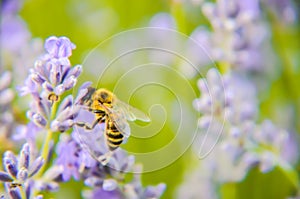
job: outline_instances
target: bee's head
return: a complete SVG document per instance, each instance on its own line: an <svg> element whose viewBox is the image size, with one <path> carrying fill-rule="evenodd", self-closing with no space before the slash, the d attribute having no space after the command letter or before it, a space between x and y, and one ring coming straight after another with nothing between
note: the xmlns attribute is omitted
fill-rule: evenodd
<svg viewBox="0 0 300 199"><path fill-rule="evenodd" d="M95 93L93 98L101 104L104 104L108 106L112 106L114 99L114 94L111 92L105 89L98 89Z"/></svg>

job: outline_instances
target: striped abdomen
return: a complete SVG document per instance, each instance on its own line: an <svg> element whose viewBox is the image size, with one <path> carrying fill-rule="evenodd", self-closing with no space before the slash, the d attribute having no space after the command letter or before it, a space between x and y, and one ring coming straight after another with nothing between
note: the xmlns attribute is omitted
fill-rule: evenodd
<svg viewBox="0 0 300 199"><path fill-rule="evenodd" d="M110 150L112 151L118 148L123 141L124 137L119 131L111 120L108 120L107 122L106 135L107 143Z"/></svg>

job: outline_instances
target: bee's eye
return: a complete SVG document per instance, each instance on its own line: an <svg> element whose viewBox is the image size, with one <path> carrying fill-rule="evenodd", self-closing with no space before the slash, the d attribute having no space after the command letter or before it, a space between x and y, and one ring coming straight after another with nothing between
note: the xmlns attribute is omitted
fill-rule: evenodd
<svg viewBox="0 0 300 199"><path fill-rule="evenodd" d="M105 100L108 96L108 94L104 92L103 91L100 95L103 100Z"/></svg>

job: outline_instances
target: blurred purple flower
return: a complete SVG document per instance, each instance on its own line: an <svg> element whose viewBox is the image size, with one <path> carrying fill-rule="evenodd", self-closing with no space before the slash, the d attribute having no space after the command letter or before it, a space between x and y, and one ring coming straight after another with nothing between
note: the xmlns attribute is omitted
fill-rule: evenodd
<svg viewBox="0 0 300 199"><path fill-rule="evenodd" d="M26 140L31 146L35 146L36 144L35 142L38 135L41 131L41 128L34 123L32 122L30 122L26 125L21 125L17 126L13 135L12 134L12 139L15 141L19 141Z"/></svg>
<svg viewBox="0 0 300 199"><path fill-rule="evenodd" d="M297 8L294 4L296 3L292 1L294 0L261 0L265 5L267 9L270 9L277 18L277 19L282 21L285 23L289 24L293 23L297 21L297 11L299 11L299 7Z"/></svg>
<svg viewBox="0 0 300 199"><path fill-rule="evenodd" d="M1 6L1 11L3 15L13 15L17 14L22 6L23 2L22 0L3 0Z"/></svg>
<svg viewBox="0 0 300 199"><path fill-rule="evenodd" d="M14 0L6 0L2 2L1 7L1 17L2 15L1 24L1 44L3 49L6 49L12 52L17 52L20 48L20 47L25 45L28 41L30 39L30 35L29 31L28 31L25 23L18 15L19 10L22 6L22 1Z"/></svg>
<svg viewBox="0 0 300 199"><path fill-rule="evenodd" d="M1 66L8 69L12 70L13 76L19 77L14 79L14 82L18 84L24 81L26 77L27 73L23 73L32 65L33 60L41 53L41 41L38 39L32 39L29 31L26 24L19 15L19 10L21 9L23 2L22 0L4 0L1 5L1 26L0 30L1 52Z"/></svg>
<svg viewBox="0 0 300 199"><path fill-rule="evenodd" d="M198 86L202 96L194 101L194 108L203 114L198 123L204 127L206 127L211 122L218 122L221 124L227 120L233 125L237 125L246 121L255 119L258 110L257 108L256 91L254 87L251 82L247 80L245 76L235 72L232 72L223 76L222 77L216 69L210 69L207 74L207 79L200 79L198 82Z"/></svg>
<svg viewBox="0 0 300 199"><path fill-rule="evenodd" d="M11 111L11 104L15 94L14 93L12 89L11 90L10 85L12 82L12 76L10 72L6 71L4 72L0 71L0 109L1 113L0 118L0 137L3 139L8 138L11 136L14 123L14 117Z"/></svg>
<svg viewBox="0 0 300 199"><path fill-rule="evenodd" d="M294 141L289 139L289 133L275 126L271 121L267 120L260 124L256 123L256 115L258 111L258 106L256 92L254 86L248 81L247 77L236 72L232 71L221 76L216 69L210 69L207 74L206 79L199 79L198 86L202 96L194 101L194 106L202 115L199 121L199 125L201 133L195 143L194 148L201 158L201 165L181 188L178 194L181 196L189 185L197 183L209 189L208 195L204 196L201 189L196 189L192 191L188 198L192 198L198 195L207 198L215 198L216 196L210 193L215 192L218 186L225 182L237 182L243 179L250 169L254 166L259 165L261 172L266 172L271 171L275 166L285 169L289 169L291 164L296 161L285 157L283 152L291 150L295 152ZM202 143L199 146L199 139ZM196 180L194 176L198 176Z"/></svg>
<svg viewBox="0 0 300 199"><path fill-rule="evenodd" d="M204 14L208 19L212 27L210 34L206 34L206 29L198 29L192 35L200 45L205 47L208 53L214 61L227 64L234 69L244 71L260 71L264 69L262 56L263 52L261 48L263 41L267 38L266 25L265 27L261 16L261 12L258 0L253 0L241 1L235 0L231 1L223 0L217 0L216 3L207 2L202 5L202 9ZM207 36L199 40L198 34Z"/></svg>
<svg viewBox="0 0 300 199"><path fill-rule="evenodd" d="M149 24L149 27L154 27L166 29L174 29L176 28L176 24L175 21L171 15L167 13L159 13L152 17L152 18Z"/></svg>

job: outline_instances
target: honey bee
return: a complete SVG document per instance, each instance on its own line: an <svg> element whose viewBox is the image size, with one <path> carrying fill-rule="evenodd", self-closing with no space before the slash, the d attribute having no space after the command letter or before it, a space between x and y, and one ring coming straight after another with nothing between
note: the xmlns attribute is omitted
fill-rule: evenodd
<svg viewBox="0 0 300 199"><path fill-rule="evenodd" d="M127 121L133 121L138 120L146 122L150 121L149 117L139 110L123 102L116 97L113 93L106 89L100 88L101 89L96 89L92 87L88 87L85 95L81 98L80 103L82 105L89 111L95 114L95 119L92 124L88 124L83 122L78 122L75 124L88 130L92 130L97 124L101 123L105 123L105 138L109 151L110 152L103 157L97 159L103 163L101 164L106 164L113 151L117 149L121 145L125 138L128 138L130 135L130 127Z"/></svg>

